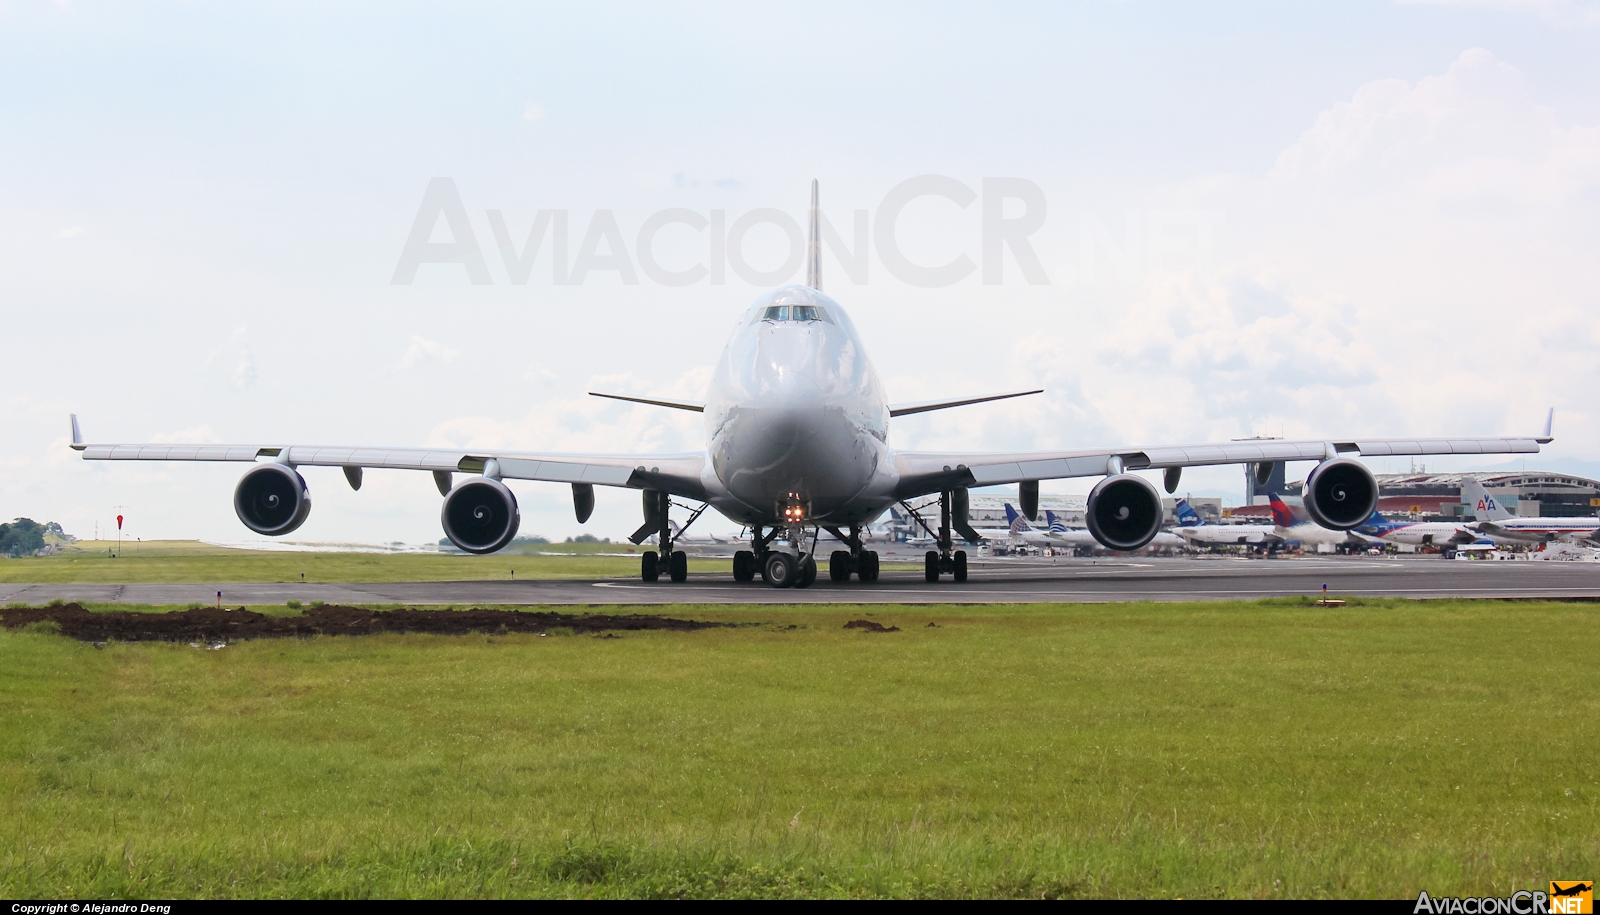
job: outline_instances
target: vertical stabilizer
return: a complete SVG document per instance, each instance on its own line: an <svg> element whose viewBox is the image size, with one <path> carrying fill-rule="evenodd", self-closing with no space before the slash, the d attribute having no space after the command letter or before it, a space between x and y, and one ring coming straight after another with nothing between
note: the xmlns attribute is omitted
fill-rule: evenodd
<svg viewBox="0 0 1600 915"><path fill-rule="evenodd" d="M1194 527L1203 525L1203 519L1186 499L1178 499L1175 505L1175 515L1180 527Z"/></svg>
<svg viewBox="0 0 1600 915"><path fill-rule="evenodd" d="M809 232L807 250L807 274L806 285L821 292L822 287L821 272L819 193L818 181L814 179L812 183L809 222Z"/></svg>
<svg viewBox="0 0 1600 915"><path fill-rule="evenodd" d="M1512 517L1511 513L1500 504L1482 485L1477 479L1469 477L1463 481L1461 489L1461 501L1467 505L1477 521L1501 521Z"/></svg>

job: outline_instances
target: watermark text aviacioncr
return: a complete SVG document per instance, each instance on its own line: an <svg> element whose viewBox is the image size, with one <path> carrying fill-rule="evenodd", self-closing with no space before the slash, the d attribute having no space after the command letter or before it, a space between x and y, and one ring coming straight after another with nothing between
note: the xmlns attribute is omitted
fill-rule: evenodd
<svg viewBox="0 0 1600 915"><path fill-rule="evenodd" d="M1049 209L1040 185L1023 178L983 178L977 190L948 176L922 175L898 183L883 196L874 211L852 209L845 234L822 210L819 231L829 284L867 285L875 263L894 280L920 288L948 287L974 279L991 286L1017 279L1031 285L1137 282L1156 271L1183 267L1208 273L1221 211L1185 209L1136 209L1110 220L1091 210L1078 209L1067 246L1040 247ZM566 209L538 209L526 234L516 231L501 209L484 210L489 240L507 279L514 285L529 284L541 262L551 285L580 285L598 276L630 286L646 281L664 286L724 285L730 277L760 287L796 281L803 275L807 243L799 219L777 208L757 208L732 216L725 209L666 208L653 213L627 234L612 209L592 210L575 248L572 243L578 220ZM391 283L410 286L424 265L445 265L475 285L494 285L498 280L454 179L443 177L430 180L403 246ZM930 236L972 242L973 251L959 250L932 257L915 249ZM680 263L662 264L660 252L664 235Z"/></svg>

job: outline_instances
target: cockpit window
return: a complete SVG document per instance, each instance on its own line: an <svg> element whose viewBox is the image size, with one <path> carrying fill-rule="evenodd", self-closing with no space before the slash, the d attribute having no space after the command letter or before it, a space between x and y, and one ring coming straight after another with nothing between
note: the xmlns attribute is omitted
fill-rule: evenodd
<svg viewBox="0 0 1600 915"><path fill-rule="evenodd" d="M767 321L821 321L829 323L833 323L823 308L819 306L803 305L777 305L766 307L760 316L760 320Z"/></svg>

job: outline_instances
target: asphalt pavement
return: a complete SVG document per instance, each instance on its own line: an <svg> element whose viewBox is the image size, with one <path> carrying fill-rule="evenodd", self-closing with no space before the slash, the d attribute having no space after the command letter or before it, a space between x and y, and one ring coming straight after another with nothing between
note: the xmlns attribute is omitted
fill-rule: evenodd
<svg viewBox="0 0 1600 915"><path fill-rule="evenodd" d="M920 572L885 571L877 583L833 583L824 576L808 589L775 589L760 582L735 583L729 574L695 573L684 583L605 580L471 581L368 583L0 584L0 603L42 604L53 600L155 604L213 603L219 590L225 604L271 604L294 600L346 604L410 604L598 605L681 603L994 603L1224 600L1319 594L1324 583L1332 596L1358 596L1600 599L1600 563L1547 561L1456 561L1430 557L1305 557L1284 559L1202 558L1138 558L1134 559L1040 558L990 559L972 563L969 581L927 583Z"/></svg>

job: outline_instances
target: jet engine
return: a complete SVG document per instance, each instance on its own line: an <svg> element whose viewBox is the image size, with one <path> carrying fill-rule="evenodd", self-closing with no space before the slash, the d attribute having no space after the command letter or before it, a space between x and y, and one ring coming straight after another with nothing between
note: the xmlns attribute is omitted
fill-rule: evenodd
<svg viewBox="0 0 1600 915"><path fill-rule="evenodd" d="M264 535L275 536L285 535L300 527L309 515L311 500L304 479L292 468L282 463L262 463L246 472L237 485L234 496L234 506L238 517L247 528Z"/></svg>
<svg viewBox="0 0 1600 915"><path fill-rule="evenodd" d="M1308 513L1319 525L1332 530L1351 530L1366 522L1377 508L1379 494L1378 485L1373 475L1364 464L1352 458L1335 458L1318 464L1306 478L1303 494L1303 503Z"/></svg>
<svg viewBox="0 0 1600 915"><path fill-rule="evenodd" d="M442 526L448 538L459 548L469 553L484 554L494 552L506 546L516 536L520 523L520 512L514 494L501 481L482 476L476 476L467 479L453 487L444 499L441 511Z"/></svg>
<svg viewBox="0 0 1600 915"><path fill-rule="evenodd" d="M1161 498L1154 486L1142 477L1131 474L1117 474L1104 479L1093 488L1087 499L1086 520L1089 530L1096 540L1109 549L1123 551L1135 550L1149 543L1159 531L1163 515Z"/></svg>

